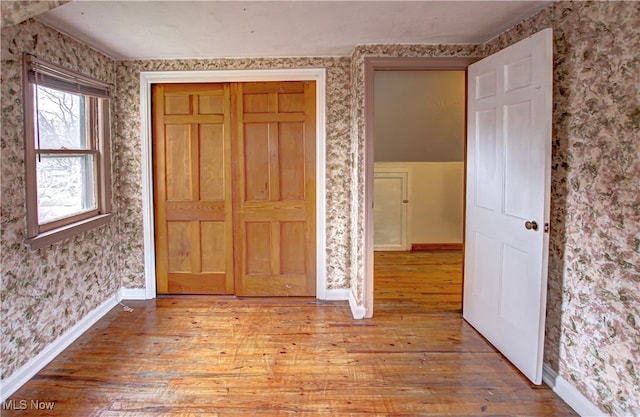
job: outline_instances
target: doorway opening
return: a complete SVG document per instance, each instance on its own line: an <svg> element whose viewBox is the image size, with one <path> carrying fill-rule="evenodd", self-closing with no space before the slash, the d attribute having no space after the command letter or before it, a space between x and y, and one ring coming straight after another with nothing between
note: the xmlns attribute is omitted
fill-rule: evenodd
<svg viewBox="0 0 640 417"><path fill-rule="evenodd" d="M464 175L465 169L464 152L466 137L466 69L477 58L365 58L365 237L365 276L364 289L367 317L373 316L375 291L374 278L377 258L387 269L390 253L376 252L375 196L376 192L375 183L376 171L408 171L408 198L399 204L408 205L407 215L410 225L412 216L419 218L408 227L404 239L408 242L403 249L409 251L414 243L414 249L440 249L444 248L461 250L464 233ZM458 88L462 91L459 106L462 112L458 116L458 126L462 130L452 133L433 132L443 128L442 120L426 122L428 127L413 125L403 134L402 138L395 136L399 124L407 124L407 105L396 103L402 89L410 89L412 83L421 82L425 88L444 89L443 78L427 79L436 73L446 74L452 80L458 77L460 82ZM442 230L436 231L428 225L427 207L420 208L420 200L431 200L423 190L434 186L420 182L439 179L437 187L446 192L448 205L458 205L458 211L440 208L431 211L436 225L443 226L441 210L446 210L450 224ZM430 112L441 120L445 105L442 101L425 99L420 105L424 106L423 112ZM430 146L420 146L423 139L431 133L435 135ZM462 295L461 273L453 303ZM397 263L412 262L405 257L413 252L404 252L404 256L392 261ZM448 135L457 135L461 140L452 147ZM446 181L459 184L459 192L452 190ZM392 137L389 144L382 141L386 137ZM458 263L462 265L462 257L460 252ZM417 81L426 74L427 80ZM407 149L406 156L398 155ZM384 104L375 105L378 99ZM399 113L393 115L394 109L398 109ZM439 124L438 129L434 129L434 124ZM416 223L423 223L419 228Z"/></svg>

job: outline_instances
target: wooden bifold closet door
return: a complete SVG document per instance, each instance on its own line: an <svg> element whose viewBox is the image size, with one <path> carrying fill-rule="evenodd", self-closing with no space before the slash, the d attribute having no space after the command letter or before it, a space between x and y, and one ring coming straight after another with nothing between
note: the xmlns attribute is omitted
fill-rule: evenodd
<svg viewBox="0 0 640 417"><path fill-rule="evenodd" d="M158 294L233 294L247 296L314 296L315 289L315 82L288 82L193 84L158 84L153 87L153 138L156 268Z"/></svg>

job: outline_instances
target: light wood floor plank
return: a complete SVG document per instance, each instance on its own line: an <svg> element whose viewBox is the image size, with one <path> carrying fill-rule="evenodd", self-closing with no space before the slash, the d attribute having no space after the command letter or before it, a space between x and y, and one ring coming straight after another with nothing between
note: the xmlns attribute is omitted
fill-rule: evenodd
<svg viewBox="0 0 640 417"><path fill-rule="evenodd" d="M347 302L321 302L314 299L207 297L196 296L164 297L149 301L126 302L135 310L128 313L116 307L11 397L12 401L55 401L54 411L2 409L2 416L286 416L290 415L311 416L572 416L577 415L546 386L533 386L461 318L461 254L457 252L382 253L376 253L375 318L368 320L353 321Z"/></svg>

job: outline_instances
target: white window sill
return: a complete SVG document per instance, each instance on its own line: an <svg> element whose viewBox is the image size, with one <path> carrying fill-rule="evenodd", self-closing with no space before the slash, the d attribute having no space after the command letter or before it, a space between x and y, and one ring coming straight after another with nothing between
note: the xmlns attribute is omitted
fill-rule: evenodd
<svg viewBox="0 0 640 417"><path fill-rule="evenodd" d="M34 237L28 238L24 240L24 244L32 250L36 250L48 246L52 244L78 235L89 230L97 228L106 225L114 214L108 213L100 215L68 225L44 232Z"/></svg>

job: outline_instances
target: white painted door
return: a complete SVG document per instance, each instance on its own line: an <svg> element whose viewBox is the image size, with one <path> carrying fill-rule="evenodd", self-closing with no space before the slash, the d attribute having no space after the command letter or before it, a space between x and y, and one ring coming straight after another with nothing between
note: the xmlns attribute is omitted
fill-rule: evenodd
<svg viewBox="0 0 640 417"><path fill-rule="evenodd" d="M534 383L541 384L547 285L548 233L545 226L549 221L551 140L552 84L552 30L547 29L470 66L468 72L468 106L467 193L463 317L485 337Z"/></svg>
<svg viewBox="0 0 640 417"><path fill-rule="evenodd" d="M408 172L374 172L374 250L379 251L400 251L407 250L407 213L408 193L407 189L408 177Z"/></svg>

